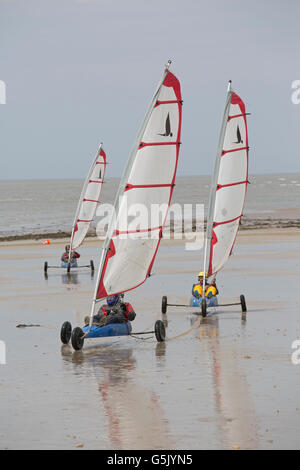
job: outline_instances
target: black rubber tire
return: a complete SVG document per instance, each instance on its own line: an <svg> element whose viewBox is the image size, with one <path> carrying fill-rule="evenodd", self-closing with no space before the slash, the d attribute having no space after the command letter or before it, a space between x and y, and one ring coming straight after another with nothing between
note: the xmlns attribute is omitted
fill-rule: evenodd
<svg viewBox="0 0 300 470"><path fill-rule="evenodd" d="M94 272L94 265L93 260L90 260L90 264L91 272Z"/></svg>
<svg viewBox="0 0 300 470"><path fill-rule="evenodd" d="M47 273L48 266L48 262L46 261L45 260L44 267L44 272Z"/></svg>
<svg viewBox="0 0 300 470"><path fill-rule="evenodd" d="M166 314L167 310L167 296L163 296L162 298L162 302L161 311L163 314Z"/></svg>
<svg viewBox="0 0 300 470"><path fill-rule="evenodd" d="M81 328L79 327L75 327L73 331L72 330L71 341L72 345L75 351L76 349L77 351L82 349L84 342L84 334Z"/></svg>
<svg viewBox="0 0 300 470"><path fill-rule="evenodd" d="M247 311L246 300L245 302L245 297L244 295L240 295L240 300L241 304L242 312L246 312Z"/></svg>
<svg viewBox="0 0 300 470"><path fill-rule="evenodd" d="M164 342L165 340L165 327L162 321L161 320L157 320L155 323L155 335L158 342Z"/></svg>
<svg viewBox="0 0 300 470"><path fill-rule="evenodd" d="M203 298L201 304L201 312L203 317L206 317L207 313L207 305L206 298Z"/></svg>
<svg viewBox="0 0 300 470"><path fill-rule="evenodd" d="M68 263L67 268L67 273L70 273L71 265L72 264Z"/></svg>
<svg viewBox="0 0 300 470"><path fill-rule="evenodd" d="M63 344L68 344L71 338L72 331L72 327L70 322L66 321L67 322L64 322L61 328L60 337Z"/></svg>

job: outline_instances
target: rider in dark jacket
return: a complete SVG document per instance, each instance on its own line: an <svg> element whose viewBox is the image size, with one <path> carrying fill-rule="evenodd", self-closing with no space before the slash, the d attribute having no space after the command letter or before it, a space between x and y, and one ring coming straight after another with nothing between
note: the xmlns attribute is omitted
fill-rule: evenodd
<svg viewBox="0 0 300 470"><path fill-rule="evenodd" d="M102 326L107 325L113 323L121 323L135 320L136 314L133 308L130 303L124 302L122 301L122 297L119 295L115 295L107 297L107 303L102 305L99 309L97 314L93 316L93 324L98 326ZM85 324L89 324L90 317L85 317Z"/></svg>
<svg viewBox="0 0 300 470"><path fill-rule="evenodd" d="M69 262L69 259L70 245L66 245L65 247L65 251L62 255L61 257L61 261L66 263ZM80 257L80 255L79 253L75 251L71 251L70 262L73 263Z"/></svg>

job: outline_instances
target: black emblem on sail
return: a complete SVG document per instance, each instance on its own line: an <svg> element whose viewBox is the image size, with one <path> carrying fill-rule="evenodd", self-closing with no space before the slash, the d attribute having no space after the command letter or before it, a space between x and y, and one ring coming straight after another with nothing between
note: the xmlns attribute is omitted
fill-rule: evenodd
<svg viewBox="0 0 300 470"><path fill-rule="evenodd" d="M173 135L172 131L171 133L171 128L170 121L169 112L166 119L165 128L165 133L161 134L163 133L161 133L157 135L168 137L168 136L172 137Z"/></svg>
<svg viewBox="0 0 300 470"><path fill-rule="evenodd" d="M238 125L237 128L237 142L233 142L236 144L240 144L241 142L243 145L243 139L242 141L240 130Z"/></svg>

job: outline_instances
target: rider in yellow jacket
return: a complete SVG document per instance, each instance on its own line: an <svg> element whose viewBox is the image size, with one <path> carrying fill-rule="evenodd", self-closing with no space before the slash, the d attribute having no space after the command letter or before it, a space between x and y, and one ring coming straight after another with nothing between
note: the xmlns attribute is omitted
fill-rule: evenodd
<svg viewBox="0 0 300 470"><path fill-rule="evenodd" d="M209 298L218 294L219 292L216 285L216 278L213 278L211 282L209 283L206 276L205 285L205 297ZM198 283L193 285L192 291L192 295L197 298L198 298L202 297L203 293L203 284L204 272L199 272L198 277Z"/></svg>

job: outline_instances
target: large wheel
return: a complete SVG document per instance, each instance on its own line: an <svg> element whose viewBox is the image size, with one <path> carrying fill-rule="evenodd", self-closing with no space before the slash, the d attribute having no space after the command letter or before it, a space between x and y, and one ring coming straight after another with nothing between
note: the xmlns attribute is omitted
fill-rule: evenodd
<svg viewBox="0 0 300 470"><path fill-rule="evenodd" d="M72 345L75 350L81 350L83 346L84 342L84 334L81 328L80 327L76 327L72 332L71 339Z"/></svg>
<svg viewBox="0 0 300 470"><path fill-rule="evenodd" d="M163 296L162 298L162 302L161 311L164 315L167 311L167 296Z"/></svg>
<svg viewBox="0 0 300 470"><path fill-rule="evenodd" d="M165 341L165 327L162 321L161 320L157 320L155 324L155 335L158 342L162 342Z"/></svg>
<svg viewBox="0 0 300 470"><path fill-rule="evenodd" d="M244 295L240 295L240 300L241 304L242 312L246 312L247 311L246 300L245 302L245 297Z"/></svg>
<svg viewBox="0 0 300 470"><path fill-rule="evenodd" d="M91 271L93 274L94 270L94 265L93 260L90 260L90 265Z"/></svg>
<svg viewBox="0 0 300 470"><path fill-rule="evenodd" d="M44 267L44 272L47 273L48 266L48 262L46 261L45 260Z"/></svg>
<svg viewBox="0 0 300 470"><path fill-rule="evenodd" d="M206 317L207 311L207 305L206 298L203 298L201 304L201 308L202 316L205 317Z"/></svg>
<svg viewBox="0 0 300 470"><path fill-rule="evenodd" d="M63 344L68 344L70 340L72 332L72 327L70 322L66 321L67 322L64 322L61 328L60 337Z"/></svg>
<svg viewBox="0 0 300 470"><path fill-rule="evenodd" d="M71 265L71 263L68 263L67 268L67 273L70 273Z"/></svg>

